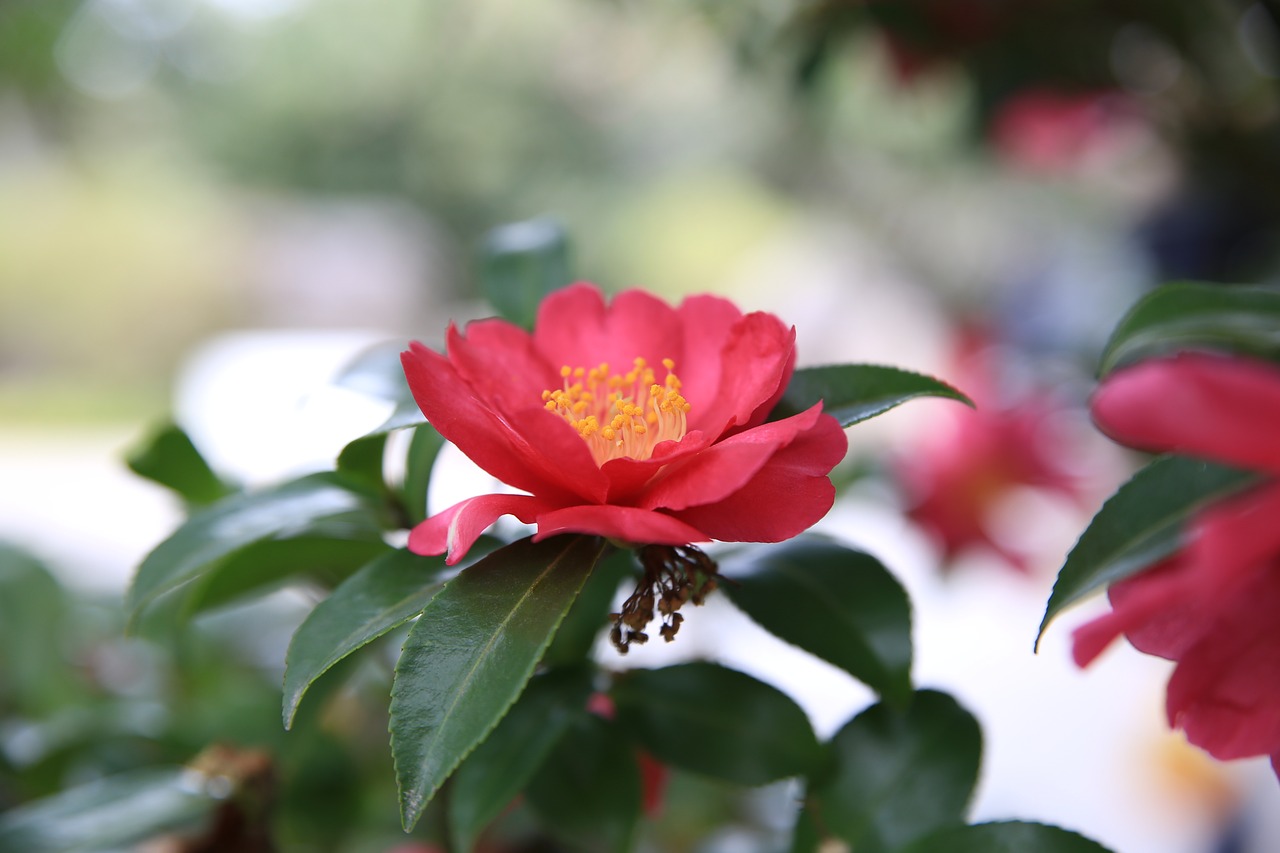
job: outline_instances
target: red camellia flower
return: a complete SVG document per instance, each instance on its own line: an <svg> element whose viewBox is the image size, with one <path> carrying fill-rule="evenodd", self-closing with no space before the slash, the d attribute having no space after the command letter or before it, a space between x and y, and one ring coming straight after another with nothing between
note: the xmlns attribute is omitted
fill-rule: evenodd
<svg viewBox="0 0 1280 853"><path fill-rule="evenodd" d="M1166 709L1170 725L1182 728L1190 741L1222 760L1267 754L1280 776L1280 522L1280 367L1254 359L1185 352L1172 358L1144 362L1111 375L1099 388L1091 407L1098 426L1118 442L1145 450L1177 452L1263 473L1262 483L1210 507L1194 517L1184 549L1155 567L1109 587L1112 611L1076 630L1073 656L1083 667L1123 632L1137 649L1178 662L1168 685Z"/></svg>
<svg viewBox="0 0 1280 853"><path fill-rule="evenodd" d="M835 491L828 474L846 453L846 438L839 423L816 406L784 420L765 422L789 381L796 359L794 330L769 313L743 313L727 300L712 296L691 296L675 308L638 289L621 293L608 304L595 286L580 282L548 296L540 307L533 334L498 318L473 322L462 332L450 325L445 356L416 342L401 356L409 385L427 420L480 467L523 494L489 494L467 499L427 519L411 531L408 548L419 554L448 554L447 561L455 564L490 524L507 513L536 526L535 540L561 533L595 534L630 545L680 546L713 540L774 542L791 538L818 521L832 505Z"/></svg>

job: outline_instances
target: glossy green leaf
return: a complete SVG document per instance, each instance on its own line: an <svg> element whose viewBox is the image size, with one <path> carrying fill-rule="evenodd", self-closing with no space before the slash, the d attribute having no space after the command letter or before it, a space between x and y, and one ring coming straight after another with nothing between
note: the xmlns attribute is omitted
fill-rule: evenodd
<svg viewBox="0 0 1280 853"><path fill-rule="evenodd" d="M642 803L642 784L633 745L614 722L584 712L570 720L569 728L553 747L525 790L527 802L554 835L576 842L582 849L616 851L620 853L630 850Z"/></svg>
<svg viewBox="0 0 1280 853"><path fill-rule="evenodd" d="M656 669L631 671L619 677L612 690L619 721L629 727L647 750L662 763L744 785L757 785L810 772L819 760L820 751L809 720L801 708L786 694L748 675L715 664L698 662Z"/></svg>
<svg viewBox="0 0 1280 853"><path fill-rule="evenodd" d="M536 219L497 227L487 234L480 251L480 273L483 293L501 317L528 329L533 327L539 305L547 294L571 283L568 238L562 226L549 219Z"/></svg>
<svg viewBox="0 0 1280 853"><path fill-rule="evenodd" d="M1111 853L1108 849L1098 843L1065 829L1044 824L1018 821L1005 821L946 828L932 833L902 848L898 853Z"/></svg>
<svg viewBox="0 0 1280 853"><path fill-rule="evenodd" d="M919 691L904 711L882 703L863 711L843 727L828 745L833 766L811 788L811 800L816 802L816 816L826 830L844 840L860 853L889 853L940 827L961 822L977 780L981 751L981 733L977 721L950 696L936 691Z"/></svg>
<svg viewBox="0 0 1280 853"><path fill-rule="evenodd" d="M396 342L372 347L357 357L342 370L334 380L334 384L393 404L393 410L382 424L369 432L371 436L425 423L425 418L416 404L406 380L400 358L400 353L407 348L406 343Z"/></svg>
<svg viewBox="0 0 1280 853"><path fill-rule="evenodd" d="M283 695L283 716L285 728L289 728L302 698L313 682L346 656L419 614L440 588L440 577L446 568L441 557L422 557L405 550L395 550L377 558L352 575L316 606L294 634L287 653Z"/></svg>
<svg viewBox="0 0 1280 853"><path fill-rule="evenodd" d="M209 504L229 494L234 490L216 475L185 432L174 423L165 423L157 428L141 442L126 453L126 463L133 472L173 490L188 503L196 506Z"/></svg>
<svg viewBox="0 0 1280 853"><path fill-rule="evenodd" d="M1205 348L1247 353L1275 361L1280 360L1280 291L1268 288L1182 282L1165 285L1151 292L1133 306L1117 326L1104 349L1099 370L1100 377L1123 365L1189 348Z"/></svg>
<svg viewBox="0 0 1280 853"><path fill-rule="evenodd" d="M380 530L373 501L349 488L332 472L316 474L256 492L229 496L191 516L181 527L149 553L140 565L126 598L127 608L135 622L141 609L158 596L195 579L244 546L266 539L286 539L304 535L345 539L376 539Z"/></svg>
<svg viewBox="0 0 1280 853"><path fill-rule="evenodd" d="M618 550L602 559L570 610L543 658L543 664L550 666L572 666L585 660L591 654L602 631L611 624L608 618L617 592L624 579L631 578L634 584L634 558L631 550Z"/></svg>
<svg viewBox="0 0 1280 853"><path fill-rule="evenodd" d="M430 601L405 641L393 684L390 729L404 824L411 828L441 783L490 732L520 694L559 625L606 546L601 539L578 536L560 536L537 543L525 538L489 555L451 581Z"/></svg>
<svg viewBox="0 0 1280 853"><path fill-rule="evenodd" d="M797 369L794 373L783 396L770 415L770 420L778 420L806 410L821 400L824 404L823 411L835 417L843 426L847 427L883 413L911 399L926 396L948 398L973 406L972 402L960 391L932 377L892 367L860 364L848 364Z"/></svg>
<svg viewBox="0 0 1280 853"><path fill-rule="evenodd" d="M16 808L0 816L0 850L25 853L87 853L124 847L138 841L208 819L223 800L211 794L204 783L208 780L193 771L179 768L145 770L104 778Z"/></svg>
<svg viewBox="0 0 1280 853"><path fill-rule="evenodd" d="M442 436L429 424L423 424L414 428L406 453L404 481L401 490L401 499L407 515L406 522L411 526L424 520L427 515L427 497L433 469L437 457L445 442Z"/></svg>
<svg viewBox="0 0 1280 853"><path fill-rule="evenodd" d="M1037 645L1049 622L1064 609L1108 585L1142 571L1175 552L1181 544L1183 527L1197 511L1257 482L1259 475L1185 457L1163 456L1140 470L1101 507L1068 555L1054 585L1037 637Z"/></svg>
<svg viewBox="0 0 1280 853"><path fill-rule="evenodd" d="M554 671L534 677L516 703L493 731L460 766L450 779L448 803L449 826L455 850L470 850L479 833L507 807L526 785L576 717L584 713L591 690L590 673L584 669Z"/></svg>
<svg viewBox="0 0 1280 853"><path fill-rule="evenodd" d="M910 604L905 590L875 557L823 539L808 536L775 547L752 549L722 561L721 568L731 582L721 586L735 604L769 632L847 671L885 697L901 704L906 701L912 691L910 672L912 657Z"/></svg>
<svg viewBox="0 0 1280 853"><path fill-rule="evenodd" d="M375 493L384 491L386 487L383 474L384 456L387 440L387 433L373 433L356 439L348 443L342 450L336 460L336 469L348 479L359 482L363 488Z"/></svg>

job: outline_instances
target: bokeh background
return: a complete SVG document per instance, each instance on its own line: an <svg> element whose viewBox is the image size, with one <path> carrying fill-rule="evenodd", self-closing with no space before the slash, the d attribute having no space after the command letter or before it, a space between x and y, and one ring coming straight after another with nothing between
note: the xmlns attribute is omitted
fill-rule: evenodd
<svg viewBox="0 0 1280 853"><path fill-rule="evenodd" d="M1163 729L1161 663L1119 648L1085 674L1068 665L1070 613L1032 656L1031 645L1055 571L1085 521L1134 463L1092 432L1082 411L1097 353L1122 311L1152 285L1174 279L1275 284L1280 277L1280 14L1276 3L1239 0L649 0L1 0L0 5L0 538L11 542L0 582L0 809L153 759L183 760L215 740L268 746L281 760L295 849L382 850L398 841L383 733L373 730L356 746L334 711L320 741L280 732L276 705L282 649L306 602L277 599L268 614L232 610L203 621L198 665L118 634L119 594L141 556L181 518L166 494L126 472L122 457L150 426L173 413L220 471L251 485L330 463L339 448L383 415L329 382L361 348L383 340L439 340L447 323L486 314L476 260L495 227L508 240L537 239L556 223L570 239L573 274L614 290L640 285L671 299L710 290L795 323L804 364L861 360L923 371L957 384L981 404L976 414L944 401L917 402L852 430L846 494L824 528L878 554L908 585L916 605L919 681L953 690L985 723L988 749L975 815L1061 822L1127 853L1267 852L1280 843L1280 795L1266 764L1215 765ZM793 692L826 735L868 698L846 677L757 637L728 608L708 607L674 646L634 656L640 665L714 653ZM718 831L668 849L767 850L756 835ZM726 820L759 827L779 819L748 803ZM46 597L64 622L31 616ZM471 488L460 463L449 488Z"/></svg>

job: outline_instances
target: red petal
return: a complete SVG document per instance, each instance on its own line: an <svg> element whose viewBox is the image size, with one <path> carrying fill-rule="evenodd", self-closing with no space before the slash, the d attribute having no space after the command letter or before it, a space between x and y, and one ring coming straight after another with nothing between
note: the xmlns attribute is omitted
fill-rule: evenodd
<svg viewBox="0 0 1280 853"><path fill-rule="evenodd" d="M821 415L810 430L798 436L794 442L777 452L745 486L723 500L709 505L692 507L677 513L678 517L698 527L715 539L726 541L777 542L796 536L821 519L832 506L836 492L827 474L847 451L847 439L838 422L830 416Z"/></svg>
<svg viewBox="0 0 1280 853"><path fill-rule="evenodd" d="M1280 753L1280 619L1280 564L1270 563L1246 588L1242 589L1209 632L1183 656L1168 684L1167 707L1170 723L1184 729L1189 740L1222 760Z"/></svg>
<svg viewBox="0 0 1280 853"><path fill-rule="evenodd" d="M1101 430L1120 443L1146 450L1176 452L1280 474L1280 442L1276 442L1276 424L1280 422L1280 368L1258 360L1185 351L1172 358L1146 361L1113 374L1102 383L1091 402L1092 415Z"/></svg>
<svg viewBox="0 0 1280 853"><path fill-rule="evenodd" d="M677 359L676 372L682 382L684 396L691 401L709 401L717 399L723 372L723 351L735 323L742 318L742 312L728 300L708 294L686 298L677 310L683 334L683 343L681 353L672 357Z"/></svg>
<svg viewBox="0 0 1280 853"><path fill-rule="evenodd" d="M649 459L639 460L623 457L608 461L600 468L609 481L607 502L616 505L634 505L638 500L644 486L664 467L702 452L710 445L710 439L699 431L690 431L677 442L663 442L657 445Z"/></svg>
<svg viewBox="0 0 1280 853"><path fill-rule="evenodd" d="M523 424L521 433L476 395L446 358L414 341L409 351L402 353L402 361L409 385L419 406L431 424L475 463L501 481L524 491L553 498L567 499L571 494L590 501L603 492L603 483L584 480L577 468L566 469L563 462L550 457L545 449L522 433L527 432L536 442L542 441L548 420L555 416L540 407ZM573 434L566 423L564 431ZM549 447L557 448L553 438Z"/></svg>
<svg viewBox="0 0 1280 853"><path fill-rule="evenodd" d="M746 485L779 450L794 441L797 435L810 429L821 415L821 405L805 412L777 422L762 425L737 434L683 461L667 465L656 479L646 489L638 504L644 508L678 510L723 500Z"/></svg>
<svg viewBox="0 0 1280 853"><path fill-rule="evenodd" d="M465 500L421 522L410 531L408 550L421 555L438 555L448 552L446 563L452 565L460 560L483 532L501 516L511 514L525 523L532 523L537 513L545 511L549 505L543 500L527 495L489 494Z"/></svg>
<svg viewBox="0 0 1280 853"><path fill-rule="evenodd" d="M789 379L795 357L795 330L786 326L775 316L760 311L745 316L735 323L721 353L721 376L715 397L708 399L696 396L693 389L687 389L686 397L693 406L689 414L689 428L702 430L715 439L734 427L741 428L757 423L767 412L763 408L779 397Z"/></svg>
<svg viewBox="0 0 1280 853"><path fill-rule="evenodd" d="M529 334L518 327L503 320L489 319L468 324L464 337L453 325L449 326L447 341L449 359L459 373L478 395L505 413L509 413L540 405L542 391L561 387L559 365L551 365L538 353Z"/></svg>
<svg viewBox="0 0 1280 853"><path fill-rule="evenodd" d="M617 295L607 307L599 289L589 283L577 283L549 295L540 306L534 332L535 346L553 366L593 367L605 361L615 370L629 370L636 357L642 357L656 367L665 358L674 358L681 349L680 325L674 309L659 299L643 291L631 290Z"/></svg>
<svg viewBox="0 0 1280 853"><path fill-rule="evenodd" d="M589 505L581 505L541 513L536 520L539 529L534 539L540 540L559 533L579 533L603 536L618 541L635 544L655 544L678 545L709 541L710 537L692 526L669 515L633 507Z"/></svg>

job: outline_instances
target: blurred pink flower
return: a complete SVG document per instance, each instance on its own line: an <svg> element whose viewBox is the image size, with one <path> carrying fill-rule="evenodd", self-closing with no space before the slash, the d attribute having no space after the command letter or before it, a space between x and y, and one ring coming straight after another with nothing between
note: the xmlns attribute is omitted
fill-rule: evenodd
<svg viewBox="0 0 1280 853"><path fill-rule="evenodd" d="M995 149L1009 161L1033 171L1052 173L1068 171L1104 149L1138 122L1137 112L1129 100L1114 92L1069 93L1039 88L1029 88L1011 96L999 105L991 120L990 137Z"/></svg>
<svg viewBox="0 0 1280 853"><path fill-rule="evenodd" d="M1115 373L1103 382L1092 402L1093 417L1102 431L1121 443L1144 450L1176 452L1268 474L1263 483L1201 511L1188 527L1186 546L1159 565L1109 587L1112 610L1075 631L1074 656L1080 666L1088 665L1122 632L1138 650L1178 662L1167 688L1166 707L1169 725L1183 729L1189 741L1222 760L1267 754L1280 774L1280 549L1280 366L1248 358L1187 352L1171 358L1148 361Z"/></svg>
<svg viewBox="0 0 1280 853"><path fill-rule="evenodd" d="M712 540L773 542L791 538L818 521L831 507L835 492L828 473L846 454L846 437L838 422L816 406L782 421L764 422L788 383L795 364L795 334L774 315L760 312L745 314L725 299L707 295L690 297L675 308L640 290L625 291L608 304L594 285L580 283L550 294L541 305L533 334L497 318L470 323L464 333L450 325L445 356L415 342L401 357L410 387L428 421L483 469L523 494L490 494L464 500L413 528L408 547L419 554L447 554L449 563L457 562L486 527L507 513L537 526L536 539L569 532L600 535L629 544L681 545Z"/></svg>
<svg viewBox="0 0 1280 853"><path fill-rule="evenodd" d="M908 502L907 515L934 537L941 548L944 566L971 546L989 547L1015 569L1027 570L1027 555L1012 549L992 533L993 515L1001 501L1019 487L1041 488L1076 500L1082 498L1083 486L1077 469L1078 451L1055 422L1064 409L1063 403L1041 390L1018 393L1010 401L1008 389L1001 388L992 365L995 351L983 334L969 331L962 337L956 360L956 384L976 402L976 410L953 407L940 410L927 435L913 442L908 451L896 459L895 472Z"/></svg>

